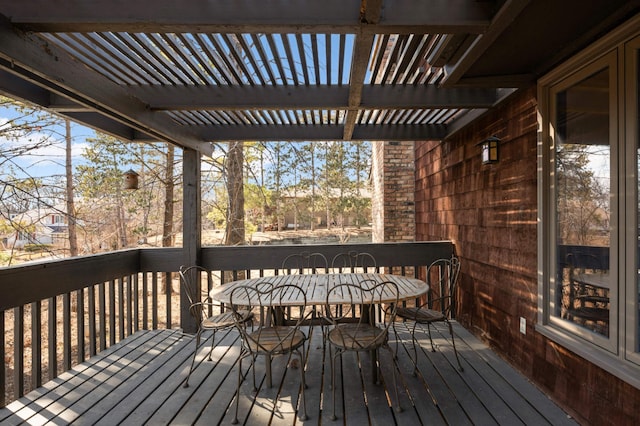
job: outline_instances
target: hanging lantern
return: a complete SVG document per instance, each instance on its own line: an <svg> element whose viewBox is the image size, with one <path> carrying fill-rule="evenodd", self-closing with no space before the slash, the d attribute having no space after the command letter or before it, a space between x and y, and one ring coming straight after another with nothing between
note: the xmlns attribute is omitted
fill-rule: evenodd
<svg viewBox="0 0 640 426"><path fill-rule="evenodd" d="M139 174L134 171L135 170L129 169L128 171L124 172L123 177L124 175L124 188L126 189L137 190L139 187Z"/></svg>

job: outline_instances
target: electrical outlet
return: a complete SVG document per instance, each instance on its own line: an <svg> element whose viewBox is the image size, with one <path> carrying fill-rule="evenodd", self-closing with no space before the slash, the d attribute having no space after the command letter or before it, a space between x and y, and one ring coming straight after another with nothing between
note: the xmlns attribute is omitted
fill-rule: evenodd
<svg viewBox="0 0 640 426"><path fill-rule="evenodd" d="M526 320L524 317L520 317L520 333L527 335L526 334Z"/></svg>

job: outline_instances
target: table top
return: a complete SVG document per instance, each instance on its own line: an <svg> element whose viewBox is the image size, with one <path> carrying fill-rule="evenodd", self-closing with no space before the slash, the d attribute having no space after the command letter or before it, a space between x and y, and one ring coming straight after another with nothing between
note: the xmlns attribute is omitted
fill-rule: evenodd
<svg viewBox="0 0 640 426"><path fill-rule="evenodd" d="M399 294L398 300L406 300L425 295L429 288L427 283L418 279L396 275L369 273L340 273L338 274L299 274L262 277L233 281L211 290L210 295L212 299L224 303L230 303L230 297L234 287L246 285L254 287L264 283L269 283L274 285L293 284L300 286L306 292L306 305L319 305L327 302L327 289L339 284L348 283L356 284L366 282L372 285L386 281L394 282L398 286ZM278 305L285 305L297 306L301 305L301 300L289 300ZM395 296L389 296L384 302L390 302L395 300ZM329 303L339 303L341 300L333 300Z"/></svg>
<svg viewBox="0 0 640 426"><path fill-rule="evenodd" d="M610 289L610 276L608 272L604 272L602 273L583 273L575 274L573 278L576 282L587 285L604 289Z"/></svg>

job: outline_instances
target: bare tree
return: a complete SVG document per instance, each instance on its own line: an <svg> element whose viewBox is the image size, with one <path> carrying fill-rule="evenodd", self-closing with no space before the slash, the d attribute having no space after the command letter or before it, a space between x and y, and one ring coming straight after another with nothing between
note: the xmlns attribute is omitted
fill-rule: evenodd
<svg viewBox="0 0 640 426"><path fill-rule="evenodd" d="M78 250L76 226L76 216L74 199L73 180L72 157L72 151L71 124L69 120L65 120L66 159L65 164L66 192L66 202L68 226L68 238L69 242L70 256L78 256Z"/></svg>

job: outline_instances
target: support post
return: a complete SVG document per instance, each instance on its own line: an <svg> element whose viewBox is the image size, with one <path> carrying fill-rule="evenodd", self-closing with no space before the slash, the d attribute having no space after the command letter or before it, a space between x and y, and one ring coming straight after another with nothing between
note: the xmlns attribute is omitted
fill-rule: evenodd
<svg viewBox="0 0 640 426"><path fill-rule="evenodd" d="M201 153L195 150L186 148L183 151L183 257L182 264L187 266L200 264L201 246ZM184 290L181 285L180 294L180 316L181 326L185 333L195 333L197 329L197 325L194 319L190 316L189 309L189 302Z"/></svg>

